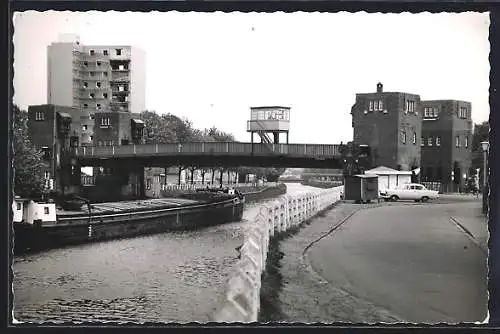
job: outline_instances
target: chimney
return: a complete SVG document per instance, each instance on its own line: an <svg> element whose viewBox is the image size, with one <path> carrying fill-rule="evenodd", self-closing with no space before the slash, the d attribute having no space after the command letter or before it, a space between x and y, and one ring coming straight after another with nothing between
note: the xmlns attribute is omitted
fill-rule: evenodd
<svg viewBox="0 0 500 334"><path fill-rule="evenodd" d="M382 93L383 91L383 87L382 83L379 82L377 85L377 93Z"/></svg>

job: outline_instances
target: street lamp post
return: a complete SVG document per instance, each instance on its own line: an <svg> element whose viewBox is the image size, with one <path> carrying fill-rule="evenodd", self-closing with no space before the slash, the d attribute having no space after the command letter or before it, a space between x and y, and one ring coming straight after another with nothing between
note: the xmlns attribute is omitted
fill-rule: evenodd
<svg viewBox="0 0 500 334"><path fill-rule="evenodd" d="M481 147L483 151L483 205L482 209L483 213L487 213L488 205L488 197L487 170L487 155L489 148L489 143L488 141L484 141L482 142L481 143Z"/></svg>

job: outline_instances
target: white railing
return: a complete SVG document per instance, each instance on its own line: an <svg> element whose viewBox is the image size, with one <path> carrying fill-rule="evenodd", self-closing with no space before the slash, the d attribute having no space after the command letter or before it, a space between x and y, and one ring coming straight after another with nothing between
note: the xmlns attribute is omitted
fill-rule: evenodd
<svg viewBox="0 0 500 334"><path fill-rule="evenodd" d="M240 250L240 259L237 263L229 280L226 293L220 306L211 316L213 322L257 322L260 305L261 274L265 268L270 238L279 233L301 224L340 200L340 196L343 191L343 186L296 196L285 195L270 203L262 206L260 211L249 225L244 234L244 243Z"/></svg>

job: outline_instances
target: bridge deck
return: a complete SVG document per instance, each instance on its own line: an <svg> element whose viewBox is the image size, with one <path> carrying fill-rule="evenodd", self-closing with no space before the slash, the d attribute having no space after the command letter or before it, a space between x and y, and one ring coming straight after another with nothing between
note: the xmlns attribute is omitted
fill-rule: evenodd
<svg viewBox="0 0 500 334"><path fill-rule="evenodd" d="M340 145L292 144L275 144L220 142L201 142L197 143L129 145L115 146L81 147L75 148L72 154L81 165L96 166L131 164L153 167L160 167L168 165L176 165L219 166L247 166L300 167L337 168L341 167Z"/></svg>
<svg viewBox="0 0 500 334"><path fill-rule="evenodd" d="M257 156L282 155L293 157L328 157L339 156L339 145L295 144L259 144L227 142L202 142L198 143L170 144L155 144L133 145L111 146L79 147L75 149L74 155L78 157L107 157L134 156L171 155L187 154L188 155L230 155Z"/></svg>

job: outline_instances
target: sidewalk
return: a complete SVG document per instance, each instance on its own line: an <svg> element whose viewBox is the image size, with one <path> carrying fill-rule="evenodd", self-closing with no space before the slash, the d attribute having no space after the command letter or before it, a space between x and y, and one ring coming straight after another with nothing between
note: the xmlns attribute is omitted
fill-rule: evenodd
<svg viewBox="0 0 500 334"><path fill-rule="evenodd" d="M469 233L477 244L484 252L488 253L488 240L489 236L488 225L488 217L482 213L482 202L472 202L470 203L462 203L459 205L449 205L448 211L453 220L469 234Z"/></svg>
<svg viewBox="0 0 500 334"><path fill-rule="evenodd" d="M281 241L279 247L284 256L281 260L278 278L281 288L278 293L277 304L272 306L277 312L269 317L276 321L310 323L351 323L356 322L363 323L388 322L392 323L401 320L390 312L331 285L313 271L308 260L303 254L305 249L341 222L352 213L365 206L344 203L337 206L323 216L315 218L310 225L305 225L294 235Z"/></svg>

